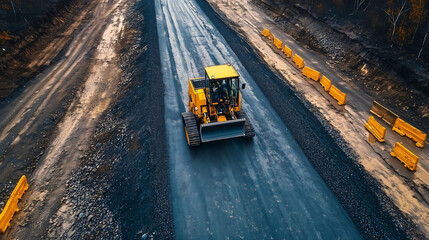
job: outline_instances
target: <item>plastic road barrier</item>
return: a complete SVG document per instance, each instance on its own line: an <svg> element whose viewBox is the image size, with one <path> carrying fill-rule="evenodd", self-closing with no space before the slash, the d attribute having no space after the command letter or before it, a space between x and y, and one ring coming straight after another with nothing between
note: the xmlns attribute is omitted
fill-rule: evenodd
<svg viewBox="0 0 429 240"><path fill-rule="evenodd" d="M285 53L285 54L289 59L292 55L292 51L289 47L288 48L285 44L284 47L282 51Z"/></svg>
<svg viewBox="0 0 429 240"><path fill-rule="evenodd" d="M320 72L317 71L313 69L306 66L305 66L303 70L302 74L307 77L314 80L315 81L319 81L320 77Z"/></svg>
<svg viewBox="0 0 429 240"><path fill-rule="evenodd" d="M421 148L423 147L426 140L427 134L425 134L411 125L407 123L403 120L399 118L397 118L393 127L392 130L403 136L405 135L411 139L416 142L416 146Z"/></svg>
<svg viewBox="0 0 429 240"><path fill-rule="evenodd" d="M337 88L333 85L332 84L329 93L333 98L337 100L339 105L345 105L346 103L346 94L342 92Z"/></svg>
<svg viewBox="0 0 429 240"><path fill-rule="evenodd" d="M329 92L331 87L331 81L327 78L324 76L323 75L320 81L320 82L322 86L325 90L325 91Z"/></svg>
<svg viewBox="0 0 429 240"><path fill-rule="evenodd" d="M275 37L274 40L274 44L277 48L281 50L283 46L283 42L279 40L279 39Z"/></svg>
<svg viewBox="0 0 429 240"><path fill-rule="evenodd" d="M15 212L19 211L18 206L18 202L21 198L23 194L28 188L29 186L26 179L25 175L23 175L12 193L3 210L1 214L0 215L0 232L4 233L6 230L9 225L10 227L10 222Z"/></svg>
<svg viewBox="0 0 429 240"><path fill-rule="evenodd" d="M394 147L391 153L390 152L391 156L398 158L404 165L407 168L412 171L415 171L416 169L419 158L417 156L407 149L402 145L400 143L396 142Z"/></svg>
<svg viewBox="0 0 429 240"><path fill-rule="evenodd" d="M269 38L273 43L274 41L275 37L276 38L274 34L272 33L270 33Z"/></svg>
<svg viewBox="0 0 429 240"><path fill-rule="evenodd" d="M296 64L298 68L303 68L304 66L304 60L297 54L295 54L293 58L293 62L295 62L295 64Z"/></svg>
<svg viewBox="0 0 429 240"><path fill-rule="evenodd" d="M386 128L385 128L378 123L374 118L375 117L371 116L370 115L368 123L365 124L365 127L376 137L379 142L384 142L385 140L384 141L386 130Z"/></svg>
<svg viewBox="0 0 429 240"><path fill-rule="evenodd" d="M392 126L393 126L395 122L398 117L398 115L394 113L379 103L375 101L374 101L371 109L370 112L382 119L387 123Z"/></svg>
<svg viewBox="0 0 429 240"><path fill-rule="evenodd" d="M269 37L270 33L270 31L269 30L264 28L262 34L264 35L262 36Z"/></svg>

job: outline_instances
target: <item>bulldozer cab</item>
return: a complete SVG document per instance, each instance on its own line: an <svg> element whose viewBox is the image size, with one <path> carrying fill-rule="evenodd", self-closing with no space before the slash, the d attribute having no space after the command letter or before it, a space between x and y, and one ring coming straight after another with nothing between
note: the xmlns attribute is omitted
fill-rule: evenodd
<svg viewBox="0 0 429 240"><path fill-rule="evenodd" d="M232 103L236 103L238 99L238 94L239 90L238 86L238 78L229 78L231 79L215 80L211 80L207 81L210 83L210 88L209 86L210 91L209 96L210 94L209 102L210 100L211 105L222 103L228 104Z"/></svg>
<svg viewBox="0 0 429 240"><path fill-rule="evenodd" d="M220 65L218 66L206 67L205 82L206 80L206 94L208 97L208 101L210 105L229 105L234 107L238 104L239 92L239 75L231 65ZM224 114L220 112L219 114Z"/></svg>

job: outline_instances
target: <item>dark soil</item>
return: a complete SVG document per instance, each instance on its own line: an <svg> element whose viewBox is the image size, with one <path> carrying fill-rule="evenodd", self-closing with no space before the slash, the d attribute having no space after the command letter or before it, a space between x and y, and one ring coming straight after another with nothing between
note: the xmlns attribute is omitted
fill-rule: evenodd
<svg viewBox="0 0 429 240"><path fill-rule="evenodd" d="M429 132L429 74L427 69L416 61L410 56L397 53L390 48L376 47L377 43L371 41L367 38L363 39L352 31L344 32L344 28L337 25L331 25L327 22L317 18L298 6L285 3L275 4L270 0L252 0L255 4L266 10L267 14L271 16L281 28L297 41L315 51L327 56L327 61L344 75L348 77L377 101L388 107L402 118L409 122L424 132Z"/></svg>
<svg viewBox="0 0 429 240"><path fill-rule="evenodd" d="M333 132L327 122L320 122L323 117L315 115L303 97L297 96L295 92L280 75L273 73L263 60L242 36L237 35L225 22L234 27L225 16L221 17L215 12L205 0L197 0L197 2L226 40L232 49L246 68L270 102L315 168L336 196L355 224L365 239L420 239L424 238L410 220L404 216L401 212L384 193L380 184L363 169L361 165L354 160L353 153L346 146L337 133Z"/></svg>
<svg viewBox="0 0 429 240"><path fill-rule="evenodd" d="M61 35L81 14L82 10L86 8L93 1L77 0L72 0L68 1L64 0L55 5L49 12L31 22L29 26L12 35L10 40L0 42L0 101L10 98L14 92L23 86L33 77L48 66L36 67L29 67L29 64L40 54L44 52L46 48L56 37ZM52 57L59 56L61 48L56 52L52 53Z"/></svg>
<svg viewBox="0 0 429 240"><path fill-rule="evenodd" d="M36 1L32 0L0 0L0 31L5 31L12 35L18 34L27 28L31 24L43 17L47 14L52 10L57 8L66 1L61 0L40 0Z"/></svg>

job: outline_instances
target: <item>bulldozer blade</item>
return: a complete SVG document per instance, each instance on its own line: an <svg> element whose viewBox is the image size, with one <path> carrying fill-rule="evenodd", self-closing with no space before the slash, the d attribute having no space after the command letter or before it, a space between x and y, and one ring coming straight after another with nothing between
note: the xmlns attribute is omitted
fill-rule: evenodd
<svg viewBox="0 0 429 240"><path fill-rule="evenodd" d="M208 142L226 139L238 137L244 137L245 133L244 126L246 119L239 119L235 120L230 120L223 122L217 122L205 124L200 125L201 142Z"/></svg>

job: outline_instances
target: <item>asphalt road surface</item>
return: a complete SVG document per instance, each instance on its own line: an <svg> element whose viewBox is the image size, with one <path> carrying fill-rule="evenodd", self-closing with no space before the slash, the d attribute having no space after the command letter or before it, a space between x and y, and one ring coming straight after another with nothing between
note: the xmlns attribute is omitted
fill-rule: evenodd
<svg viewBox="0 0 429 240"><path fill-rule="evenodd" d="M338 239L357 239L361 238L357 229L336 198L310 163L264 95L220 34L194 1L178 0L162 0L156 2L156 11L163 79L165 86L165 105L170 171L171 197L175 227L175 234L178 239L222 239L229 238L262 239L275 238ZM187 100L188 78L203 76L204 66L232 63L240 74L243 82L248 83L243 93L243 107L253 123L257 136L251 141L236 139L206 144L197 149L188 149L181 120L181 112L186 111Z"/></svg>

